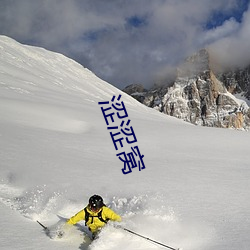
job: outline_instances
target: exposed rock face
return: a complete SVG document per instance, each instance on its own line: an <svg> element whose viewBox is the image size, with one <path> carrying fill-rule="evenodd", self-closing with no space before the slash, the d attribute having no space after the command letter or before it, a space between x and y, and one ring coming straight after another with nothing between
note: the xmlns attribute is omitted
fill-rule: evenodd
<svg viewBox="0 0 250 250"><path fill-rule="evenodd" d="M236 94L237 93L242 93L249 101L250 99L250 66L249 66L244 69L240 69L232 70L222 73L223 74L218 74L218 79L224 83L230 93Z"/></svg>
<svg viewBox="0 0 250 250"><path fill-rule="evenodd" d="M122 90L126 93L132 96L137 100L138 100L138 101L143 103L144 99L145 99L144 96L148 90L144 89L143 85L139 84L132 84L128 86L124 89Z"/></svg>
<svg viewBox="0 0 250 250"><path fill-rule="evenodd" d="M248 129L250 126L250 110L246 102L237 98L232 94L242 92L243 94L243 89L248 88L248 91L244 91L245 96L249 96L249 74L250 69L247 71L242 71L225 73L220 75L220 80L212 71L209 64L209 54L207 50L201 50L196 54L188 58L177 71L177 77L171 87L154 88L148 91L143 90L141 92L137 90L136 95L141 97L136 99L148 106L167 114L179 118L197 125L216 127L243 129ZM135 94L131 93L132 97Z"/></svg>

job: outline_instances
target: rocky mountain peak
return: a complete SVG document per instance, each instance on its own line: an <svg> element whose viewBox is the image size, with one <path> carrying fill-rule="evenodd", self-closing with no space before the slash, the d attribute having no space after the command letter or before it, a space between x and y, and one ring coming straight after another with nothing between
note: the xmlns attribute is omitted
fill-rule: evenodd
<svg viewBox="0 0 250 250"><path fill-rule="evenodd" d="M215 74L211 66L210 56L208 50L203 49L189 57L178 67L176 79L171 86L167 86L155 87L148 91L135 92L129 93L139 101L150 107L154 108L168 115L174 116L197 125L216 127L243 129L248 129L250 126L250 111L249 107L245 101L237 98L232 94L236 93L248 93L244 88L249 86L249 75L244 69L241 73L229 72L221 74Z"/></svg>
<svg viewBox="0 0 250 250"><path fill-rule="evenodd" d="M177 72L177 77L192 77L196 75L200 75L205 74L209 69L210 71L210 65L209 54L207 50L206 49L202 49L193 55L189 57L178 67Z"/></svg>

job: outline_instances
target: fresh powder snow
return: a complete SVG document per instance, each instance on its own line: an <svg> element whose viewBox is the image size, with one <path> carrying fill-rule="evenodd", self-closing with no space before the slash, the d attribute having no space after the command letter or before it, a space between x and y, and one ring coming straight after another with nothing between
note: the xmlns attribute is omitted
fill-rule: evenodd
<svg viewBox="0 0 250 250"><path fill-rule="evenodd" d="M117 223L109 223L101 232L98 239L91 243L83 221L66 229L63 238L48 237L41 226L35 221L39 220L53 231L65 224L65 220L86 206L91 195L96 194L103 196L105 204L123 217L122 226L144 236L172 247L187 250L250 250L250 161L249 150L250 136L249 132L226 129L219 129L195 126L165 115L144 106L132 98L96 76L92 72L65 56L40 48L23 45L5 36L0 36L0 199L1 222L0 248L5 250L40 249L138 250L164 249L164 247L115 227ZM145 169L133 168L132 173L124 175L121 170L124 165L118 158L98 102L108 101L121 94L137 139L140 150L144 157Z"/></svg>

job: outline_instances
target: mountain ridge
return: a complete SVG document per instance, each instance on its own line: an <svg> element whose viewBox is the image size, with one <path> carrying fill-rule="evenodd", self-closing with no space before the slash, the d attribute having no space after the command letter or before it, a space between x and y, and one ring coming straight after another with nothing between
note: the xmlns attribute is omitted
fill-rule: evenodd
<svg viewBox="0 0 250 250"><path fill-rule="evenodd" d="M248 130L250 126L250 110L247 103L250 96L250 67L241 70L237 69L229 71L218 72L213 67L208 49L202 49L185 60L176 70L176 77L171 85L154 86L153 89L140 91L142 87L133 85L126 87L123 91L129 94L142 103L159 111L168 115L176 117L193 124L212 127L216 127L240 129Z"/></svg>

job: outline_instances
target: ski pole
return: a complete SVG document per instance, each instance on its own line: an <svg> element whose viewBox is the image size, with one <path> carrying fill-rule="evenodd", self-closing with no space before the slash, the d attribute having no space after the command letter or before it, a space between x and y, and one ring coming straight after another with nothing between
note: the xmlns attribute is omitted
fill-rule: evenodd
<svg viewBox="0 0 250 250"><path fill-rule="evenodd" d="M130 230L125 228L121 228L124 230L130 233L138 236L143 238L147 240L155 243L162 246L172 250L181 250L178 248L174 248L166 245L157 241L156 241L144 236Z"/></svg>
<svg viewBox="0 0 250 250"><path fill-rule="evenodd" d="M43 230L48 230L48 228L42 224L42 223L37 220L37 223L43 227L45 229Z"/></svg>

